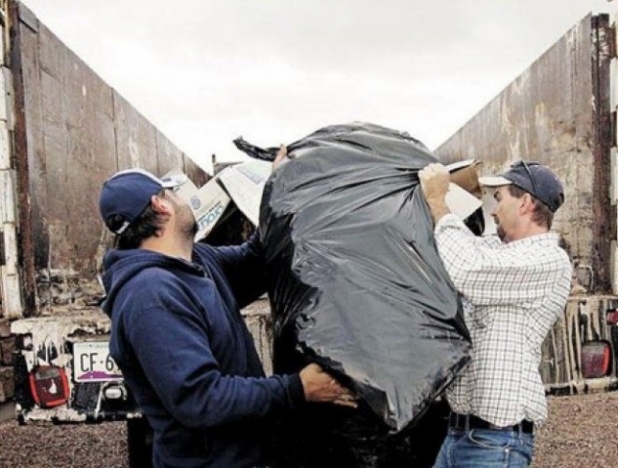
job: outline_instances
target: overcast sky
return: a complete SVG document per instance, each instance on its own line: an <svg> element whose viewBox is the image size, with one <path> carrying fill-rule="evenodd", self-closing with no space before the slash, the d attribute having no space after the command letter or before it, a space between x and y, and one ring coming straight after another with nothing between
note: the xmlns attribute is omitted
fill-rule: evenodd
<svg viewBox="0 0 618 468"><path fill-rule="evenodd" d="M363 120L406 131L433 149L450 136L567 31L589 12L616 14L617 2L602 0L290 0L22 0L62 40L93 69L149 119L182 150L207 169L212 152L224 161L241 158L231 141L240 134L253 143L266 146L292 142L325 125Z"/></svg>

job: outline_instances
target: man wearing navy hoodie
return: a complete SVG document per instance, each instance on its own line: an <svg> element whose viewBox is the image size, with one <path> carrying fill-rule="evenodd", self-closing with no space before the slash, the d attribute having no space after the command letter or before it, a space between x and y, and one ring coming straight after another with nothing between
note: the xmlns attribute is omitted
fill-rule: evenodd
<svg viewBox="0 0 618 468"><path fill-rule="evenodd" d="M250 468L264 464L261 447L269 419L309 402L329 402L354 406L349 393L316 364L310 364L298 374L265 377L251 336L239 311L265 291L263 260L259 235L255 235L243 245L217 248L193 241L197 226L190 207L173 192L174 183L162 181L146 171L134 169L117 173L104 183L100 197L100 213L107 227L116 235L116 249L109 251L104 258L104 281L107 297L102 307L112 320L110 352L120 369L141 410L154 430L153 463L155 467Z"/></svg>

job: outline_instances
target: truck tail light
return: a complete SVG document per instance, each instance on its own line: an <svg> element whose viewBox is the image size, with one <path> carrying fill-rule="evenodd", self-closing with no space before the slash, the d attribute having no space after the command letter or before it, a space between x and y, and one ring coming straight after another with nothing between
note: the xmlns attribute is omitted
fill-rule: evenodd
<svg viewBox="0 0 618 468"><path fill-rule="evenodd" d="M63 404L68 401L70 392L68 383L68 379L63 368L56 366L37 366L29 374L30 389L36 404L43 408L52 408Z"/></svg>
<svg viewBox="0 0 618 468"><path fill-rule="evenodd" d="M610 374L611 370L612 356L612 352L610 343L606 341L592 341L583 343L581 352L582 374L584 378L597 378L604 377Z"/></svg>
<svg viewBox="0 0 618 468"><path fill-rule="evenodd" d="M614 309L607 310L606 323L611 326L615 326L618 325L618 310Z"/></svg>

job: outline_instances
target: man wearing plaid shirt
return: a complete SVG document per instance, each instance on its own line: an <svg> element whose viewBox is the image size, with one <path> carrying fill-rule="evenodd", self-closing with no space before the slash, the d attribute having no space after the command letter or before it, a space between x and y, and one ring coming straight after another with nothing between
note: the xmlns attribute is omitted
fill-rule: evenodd
<svg viewBox="0 0 618 468"><path fill-rule="evenodd" d="M458 218L449 212L445 199L449 184L449 172L440 164L431 164L419 173L421 185L435 224L434 233L439 254L454 284L461 295L473 345L470 364L446 393L451 409L448 434L443 444L434 468L528 467L532 459L534 435L532 429L546 419L547 411L544 389L539 372L542 342L553 324L562 314L569 294L572 269L567 253L560 247L558 234L550 232L554 214L564 201L562 184L549 169L539 164L520 162L500 177L480 178L481 185L494 187L496 205L492 213L497 229L497 236L475 237Z"/></svg>

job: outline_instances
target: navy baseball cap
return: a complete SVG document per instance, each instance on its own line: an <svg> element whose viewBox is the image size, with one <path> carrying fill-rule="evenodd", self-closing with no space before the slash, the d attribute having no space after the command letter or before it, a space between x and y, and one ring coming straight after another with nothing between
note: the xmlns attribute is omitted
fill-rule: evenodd
<svg viewBox="0 0 618 468"><path fill-rule="evenodd" d="M551 170L537 162L529 162L519 161L511 166L509 170L500 176L488 177L480 177L479 181L481 185L492 187L507 185L514 185L524 190L549 207L552 212L556 212L564 201L564 192L562 184L558 178Z"/></svg>
<svg viewBox="0 0 618 468"><path fill-rule="evenodd" d="M138 168L120 171L105 181L101 190L99 204L100 214L106 225L115 234L120 235L138 218L149 205L152 197L164 189L173 189L183 184L188 179L183 173L176 174L160 179L147 171ZM118 225L118 217L124 220Z"/></svg>

